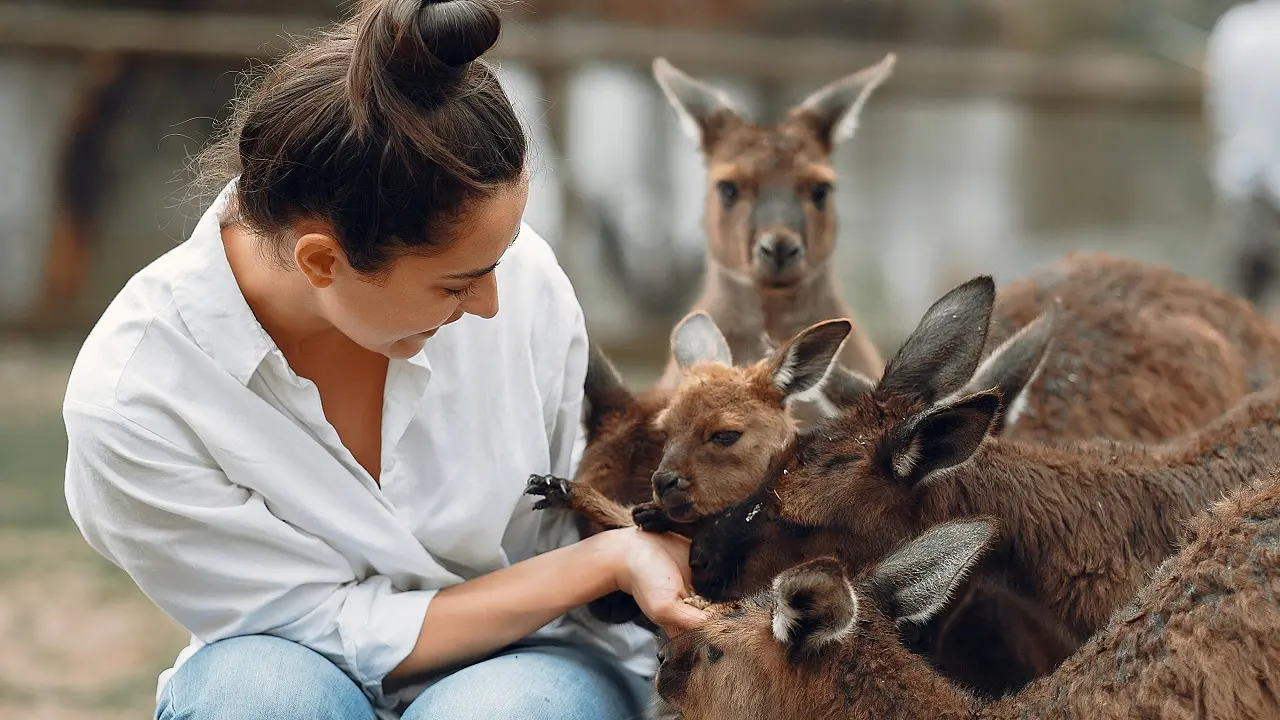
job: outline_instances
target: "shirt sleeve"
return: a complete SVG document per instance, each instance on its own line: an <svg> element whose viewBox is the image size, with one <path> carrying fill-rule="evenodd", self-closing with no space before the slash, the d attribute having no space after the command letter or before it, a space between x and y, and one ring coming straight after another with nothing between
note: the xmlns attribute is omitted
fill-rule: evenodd
<svg viewBox="0 0 1280 720"><path fill-rule="evenodd" d="M324 655L351 676L375 702L383 702L382 679L412 651L435 590L399 591L384 575L358 579L347 560L329 545L273 515L262 496L233 483L212 462L152 432L110 408L69 402L63 409L69 444L64 488L69 511L89 545L125 571L156 605L205 643L245 634L270 634L297 642Z"/></svg>

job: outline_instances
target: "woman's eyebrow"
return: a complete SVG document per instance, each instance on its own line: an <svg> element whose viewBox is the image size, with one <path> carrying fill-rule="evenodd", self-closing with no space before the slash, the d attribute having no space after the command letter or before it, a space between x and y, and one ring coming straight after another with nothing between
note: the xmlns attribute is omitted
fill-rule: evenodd
<svg viewBox="0 0 1280 720"><path fill-rule="evenodd" d="M498 263L495 263L485 268L459 273L452 274L444 276L446 279L459 280L475 280L483 277L492 272L497 267Z"/></svg>
<svg viewBox="0 0 1280 720"><path fill-rule="evenodd" d="M461 273L446 275L444 279L459 280L475 280L483 277L494 271L501 261L501 260L485 268L475 270ZM513 245L515 241L519 236L518 230L508 245L508 249Z"/></svg>

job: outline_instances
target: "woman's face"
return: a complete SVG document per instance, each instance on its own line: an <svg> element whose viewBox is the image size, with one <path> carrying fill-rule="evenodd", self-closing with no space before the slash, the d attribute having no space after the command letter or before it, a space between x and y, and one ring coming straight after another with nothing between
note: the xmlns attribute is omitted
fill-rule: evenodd
<svg viewBox="0 0 1280 720"><path fill-rule="evenodd" d="M528 184L525 178L500 189L490 197L473 203L444 252L426 256L405 254L395 259L386 274L375 279L357 272L345 263L345 255L302 247L308 235L299 239L296 259L318 294L319 311L330 324L362 347L396 360L415 356L439 328L469 314L491 319L498 311L498 293L494 270L518 233L528 194Z"/></svg>

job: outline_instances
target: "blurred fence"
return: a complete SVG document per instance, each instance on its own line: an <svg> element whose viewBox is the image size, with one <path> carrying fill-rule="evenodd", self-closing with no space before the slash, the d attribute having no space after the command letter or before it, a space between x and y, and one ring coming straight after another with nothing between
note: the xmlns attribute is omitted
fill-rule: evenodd
<svg viewBox="0 0 1280 720"><path fill-rule="evenodd" d="M638 186L605 192L572 168L574 133L583 133L582 98L572 84L589 68L644 78L654 56L664 56L687 71L728 82L753 97L748 106L762 119L774 118L803 91L896 52L900 58L893 79L877 92L876 101L985 102L981 107L1067 115L1150 114L1195 117L1201 101L1198 72L1137 46L1091 44L1055 50L1042 34L1034 52L1016 11L997 12L981 3L904 3L896 12L886 3L691 1L681 19L674 3L591 3L560 1L535 3L507 29L493 56L524 79L529 114L538 126L551 177L536 199L567 269L582 292L606 296L594 319L606 325L649 323L661 330L695 288L670 286L671 277L686 283L690 273L668 273L671 262L696 269L698 257L660 222L636 224L637 210L618 207L650 195L650 208L683 201L671 193L702 195L699 185L671 186L673 146L692 159L693 148L678 136L670 111L659 99L633 126L650 137L630 138L650 149ZM187 0L158 4L203 9L165 10L145 6L0 4L0 139L5 145L11 194L0 209L0 325L31 330L80 330L95 319L108 299L131 273L183 236L183 228L157 231L181 186L168 185L170 196L133 192L120 182L150 166L148 178L175 177L183 158L207 138L211 115L222 113L246 58L268 58L284 47L283 36L307 34L333 20L335 13L315 2L276 2L268 14L236 0L211 4ZM621 243L642 244L641 253L676 258L642 282L617 282L647 271L631 264L636 252L600 253L600 211L622 223ZM925 40L936 35L966 39L998 37L1004 46ZM182 136L178 150L157 143L169 133ZM148 114L162 115L166 124L147 123ZM822 12L847 23L821 22ZM918 299L934 290L923 280ZM932 15L919 8L952 8Z"/></svg>

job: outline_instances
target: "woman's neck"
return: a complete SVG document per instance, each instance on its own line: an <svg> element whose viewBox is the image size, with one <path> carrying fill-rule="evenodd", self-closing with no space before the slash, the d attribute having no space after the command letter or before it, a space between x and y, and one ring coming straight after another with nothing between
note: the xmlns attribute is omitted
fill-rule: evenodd
<svg viewBox="0 0 1280 720"><path fill-rule="evenodd" d="M260 244L265 241L239 223L232 223L221 228L223 244L230 267L243 296L256 318L296 371L304 357L331 357L361 349L326 320L316 307L313 289L301 272L275 266L263 257Z"/></svg>

